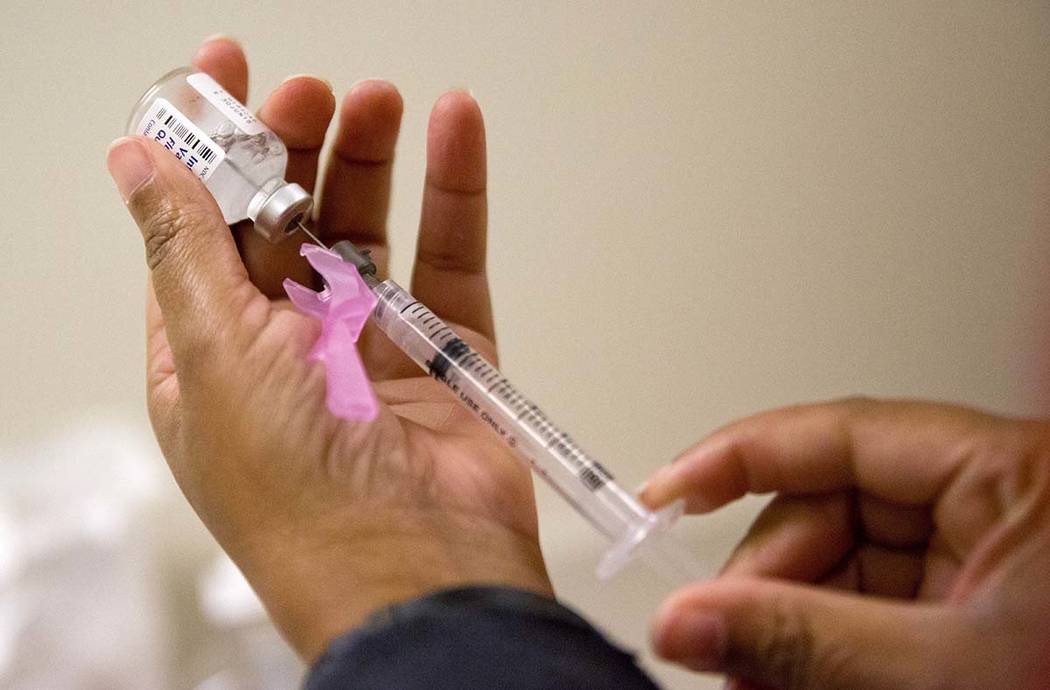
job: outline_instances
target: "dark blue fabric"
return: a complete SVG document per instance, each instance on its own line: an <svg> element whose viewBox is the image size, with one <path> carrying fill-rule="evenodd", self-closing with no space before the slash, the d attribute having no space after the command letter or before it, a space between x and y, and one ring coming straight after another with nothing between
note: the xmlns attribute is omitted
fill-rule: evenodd
<svg viewBox="0 0 1050 690"><path fill-rule="evenodd" d="M517 690L580 688L631 690L656 690L656 686L635 664L633 658L604 639L588 622L551 599L523 591L496 587L475 587L444 591L389 608L373 616L366 625L335 640L312 668L304 686L306 690L364 689L403 690L458 690L478 688Z"/></svg>

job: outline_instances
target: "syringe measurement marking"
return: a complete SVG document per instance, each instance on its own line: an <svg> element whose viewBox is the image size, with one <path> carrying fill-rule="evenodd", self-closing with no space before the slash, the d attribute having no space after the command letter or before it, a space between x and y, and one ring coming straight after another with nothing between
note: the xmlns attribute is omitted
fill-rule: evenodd
<svg viewBox="0 0 1050 690"><path fill-rule="evenodd" d="M447 379L447 364L452 364L466 374L472 374L487 383L495 378L495 382L490 384L486 392L495 394L517 414L516 420L525 422L547 449L557 454L574 467L582 481L593 491L612 478L605 468L589 457L572 441L568 434L557 429L535 404L525 398L475 351L456 337L450 342L446 342L441 352L447 363L438 361L429 363L433 373L456 391L459 387ZM422 303L413 301L403 307L399 313L403 314L410 309L412 315L419 319L424 327L437 317ZM447 340L455 334L438 319L434 327L429 329L431 338L440 331ZM466 397L463 401L489 424L496 425L495 421L488 417L476 402ZM508 432L500 427L494 427L501 436L506 436ZM513 445L513 437L507 440Z"/></svg>
<svg viewBox="0 0 1050 690"><path fill-rule="evenodd" d="M534 403L527 401L514 390L509 399L520 399L522 406L517 416L518 420L527 417L526 421L540 436L545 443L545 447L572 461L577 466L584 481L593 488L596 488L612 477L601 465L588 457L575 443L567 433L557 428Z"/></svg>
<svg viewBox="0 0 1050 690"><path fill-rule="evenodd" d="M569 464L583 483L592 491L596 490L613 477L596 461L587 456L571 439L566 433L558 429L535 404L525 398L504 378L487 390L508 405L511 411L517 413L516 420L521 421L534 433L547 449L555 453ZM483 409L447 377L449 365L453 365L469 379L473 376L484 381L488 371L495 370L464 342L457 338L445 344L438 356L428 363L433 375L458 393L466 404L513 445L513 438L485 413ZM428 316L434 316L427 309Z"/></svg>
<svg viewBox="0 0 1050 690"><path fill-rule="evenodd" d="M564 432L557 429L537 406L519 393L502 374L458 338L456 334L438 319L432 326L418 323L422 318L436 315L395 285L381 283L374 288L380 299L374 315L391 338L402 337L391 320L397 319L423 339L429 350L429 360L417 350L404 350L435 378L443 382L460 401L512 448L517 448L535 472L580 513L589 519L595 527L613 539L620 535L608 531L608 526L581 503L582 496L573 492L572 482L557 478L564 472L575 479L592 494L610 486L619 493L612 476L603 466L589 456ZM524 411L524 421L505 429L501 424L502 420L519 411ZM470 386L476 387L486 407L471 398ZM397 311L400 318L388 315L401 300L408 301ZM548 460L538 451L536 442L542 443ZM523 439L532 439L526 446L521 445Z"/></svg>

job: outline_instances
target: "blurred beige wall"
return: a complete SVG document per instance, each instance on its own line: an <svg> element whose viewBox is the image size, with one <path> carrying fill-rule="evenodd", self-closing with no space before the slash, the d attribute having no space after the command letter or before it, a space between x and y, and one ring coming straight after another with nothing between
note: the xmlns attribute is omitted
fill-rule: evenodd
<svg viewBox="0 0 1050 690"><path fill-rule="evenodd" d="M407 276L423 173L423 134L429 106L445 88L469 87L487 114L491 175L491 269L505 369L631 488L713 427L745 413L782 404L858 393L947 399L1011 413L1034 413L1038 402L1031 372L1040 344L1033 330L1045 266L1039 233L1050 226L1050 6L1041 2L796 2L534 3L261 2L238 5L193 1L174 3L4 3L0 34L0 155L6 219L0 238L0 444L38 440L85 414L118 414L144 426L142 307L144 271L140 241L104 171L104 153L140 92L167 69L188 61L199 39L218 30L242 39L250 59L252 105L288 74L310 72L330 79L340 94L361 77L382 76L398 83L406 104L390 223L396 275ZM543 539L562 595L631 646L644 648L646 619L660 594L640 571L600 589L589 575L599 548L576 518L543 490ZM745 528L757 499L691 525L692 545L713 570ZM668 687L708 687L689 676L657 668Z"/></svg>

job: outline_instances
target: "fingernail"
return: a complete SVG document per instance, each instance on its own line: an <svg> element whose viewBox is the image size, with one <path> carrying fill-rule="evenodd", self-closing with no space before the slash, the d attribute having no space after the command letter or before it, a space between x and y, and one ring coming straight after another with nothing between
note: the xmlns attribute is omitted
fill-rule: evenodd
<svg viewBox="0 0 1050 690"><path fill-rule="evenodd" d="M442 93L438 100L452 94L462 94L467 96L476 103L478 102L477 98L472 90L464 86L453 86Z"/></svg>
<svg viewBox="0 0 1050 690"><path fill-rule="evenodd" d="M660 495L660 485L666 476L670 467L663 467L640 485L636 491L635 494L644 504L651 508L659 507L662 498ZM654 488L657 492L654 494Z"/></svg>
<svg viewBox="0 0 1050 690"><path fill-rule="evenodd" d="M711 672L720 670L721 666L721 658L715 659L705 656L698 656L694 657L688 657L677 661L679 664L693 671L700 672Z"/></svg>
<svg viewBox="0 0 1050 690"><path fill-rule="evenodd" d="M286 77L282 82L283 84L295 79L303 78L307 78L318 81L326 85L326 86L330 92L334 92L333 86L331 82L318 76L306 73L297 74Z"/></svg>
<svg viewBox="0 0 1050 690"><path fill-rule="evenodd" d="M111 144L107 154L107 166L124 202L145 182L151 177L154 171L153 161L143 142L137 138L125 137L115 141Z"/></svg>
<svg viewBox="0 0 1050 690"><path fill-rule="evenodd" d="M658 652L665 658L682 664L693 670L700 671L711 671L720 669L724 655L726 642L726 632L724 620L719 615L703 611L686 611L672 615L659 629Z"/></svg>
<svg viewBox="0 0 1050 690"><path fill-rule="evenodd" d="M363 85L374 83L381 83L385 84L389 82L381 77L369 77L365 78L359 79L357 81L353 82L349 90L352 91Z"/></svg>
<svg viewBox="0 0 1050 690"><path fill-rule="evenodd" d="M230 35L223 33L216 33L203 38L202 44L214 41L218 41L220 40L230 42L240 46L240 41Z"/></svg>
<svg viewBox="0 0 1050 690"><path fill-rule="evenodd" d="M671 464L660 468L657 472L652 475L646 483L644 489L650 489L656 487L664 483L672 477L675 472L675 466Z"/></svg>

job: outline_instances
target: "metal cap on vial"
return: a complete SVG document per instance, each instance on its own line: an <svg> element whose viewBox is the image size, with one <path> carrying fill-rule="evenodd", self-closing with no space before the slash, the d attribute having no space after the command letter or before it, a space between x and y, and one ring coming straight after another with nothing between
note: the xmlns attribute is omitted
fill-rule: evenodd
<svg viewBox="0 0 1050 690"><path fill-rule="evenodd" d="M298 184L288 183L276 189L263 201L254 217L255 229L272 243L278 243L297 229L297 223L305 219L313 204L312 196Z"/></svg>

